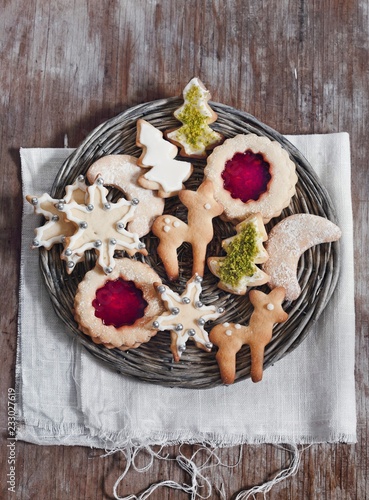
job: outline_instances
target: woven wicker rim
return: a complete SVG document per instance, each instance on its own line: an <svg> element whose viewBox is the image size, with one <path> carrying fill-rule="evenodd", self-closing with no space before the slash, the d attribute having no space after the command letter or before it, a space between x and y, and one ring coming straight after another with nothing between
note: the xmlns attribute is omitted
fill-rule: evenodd
<svg viewBox="0 0 369 500"><path fill-rule="evenodd" d="M77 265L72 275L66 273L65 264L60 258L61 248L56 245L49 251L40 249L40 265L51 300L56 312L68 327L70 334L85 346L92 355L98 358L120 373L148 382L170 387L197 388L210 388L221 384L215 352L205 353L189 342L180 362L174 364L169 348L169 332L160 332L146 344L126 352L97 345L79 330L73 317L73 305L76 288L86 272L94 266L95 256L87 253L85 262ZM272 341L266 346L264 368L269 367L292 351L304 340L326 306L336 286L339 274L340 254L339 242L315 246L304 253L299 262L298 277L302 292L299 298L291 303L284 302L284 308L289 314L288 322L275 326ZM173 117L173 113L183 102L178 98L169 98L142 104L129 109L102 124L92 132L64 163L55 179L51 194L57 198L63 198L65 186L74 182L77 176L86 173L90 165L101 157L110 154L128 154L138 157L141 151L135 145L137 119L143 118L161 130L175 127L179 124ZM337 223L334 207L326 190L307 161L295 147L281 135L252 116L228 106L214 102L210 105L218 114L218 120L212 127L229 138L237 134L254 133L278 141L289 153L296 166L298 176L297 191L289 207L267 225L267 231L281 219L295 213L309 213L321 216ZM208 271L204 275L202 301L207 304L214 303L225 308L226 312L219 321L248 324L252 309L247 296L237 296L224 292L217 287L217 279ZM156 254L156 240L151 233L143 239L150 254L145 260L173 290L182 293L192 265L191 246L184 244L179 253L181 272L179 280L174 283L168 283L164 269ZM215 219L215 236L208 249L208 255L219 255L221 251L221 240L234 234L233 225ZM237 355L236 382L250 378L250 350L245 345ZM195 190L203 178L204 160L193 160L194 173L186 184L186 188ZM186 212L177 198L166 199L165 213L172 213L185 220ZM118 196L118 192L112 189L111 196L113 200ZM262 291L269 292L268 286L263 286ZM207 328L209 332L212 324L208 323Z"/></svg>

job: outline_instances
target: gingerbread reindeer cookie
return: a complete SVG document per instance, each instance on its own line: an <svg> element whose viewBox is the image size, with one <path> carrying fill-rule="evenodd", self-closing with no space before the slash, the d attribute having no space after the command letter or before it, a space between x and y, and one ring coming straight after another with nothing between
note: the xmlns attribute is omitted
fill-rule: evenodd
<svg viewBox="0 0 369 500"><path fill-rule="evenodd" d="M236 355L244 344L249 345L251 353L251 377L253 382L261 381L263 374L264 350L266 345L271 341L273 328L274 324L285 322L288 318L288 314L282 309L282 303L285 297L285 291L283 287L279 287L267 294L257 290L251 290L249 296L254 309L248 326L244 326L239 324L229 323L218 324L212 329L209 335L209 339L214 345L218 346L216 357L220 370L221 378L224 384L228 385L234 383L236 372Z"/></svg>
<svg viewBox="0 0 369 500"><path fill-rule="evenodd" d="M188 209L188 220L187 224L173 215L163 215L158 217L155 221L152 228L153 233L159 238L160 242L157 249L158 254L162 261L170 281L178 278L179 274L179 267L177 253L177 249L185 242L192 244L193 258L193 266L192 275L197 274L203 277L204 271L207 245L212 239L214 234L212 220L214 217L218 216L223 212L223 208L221 204L215 201L213 194L213 184L209 181L204 181L199 187L197 191L183 190L179 192L179 197L182 202Z"/></svg>

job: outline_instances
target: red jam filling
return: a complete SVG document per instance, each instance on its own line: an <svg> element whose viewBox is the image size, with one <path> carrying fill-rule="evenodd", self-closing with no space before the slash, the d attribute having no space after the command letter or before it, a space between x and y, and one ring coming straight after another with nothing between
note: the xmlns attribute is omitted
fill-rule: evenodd
<svg viewBox="0 0 369 500"><path fill-rule="evenodd" d="M256 154L249 150L242 153L236 153L231 159L226 162L225 167L221 175L224 181L223 185L226 190L230 192L232 198L239 199L245 203L250 200L256 201L263 193L267 191L267 186L271 178L270 170L270 165L266 162L261 154Z"/></svg>
<svg viewBox="0 0 369 500"><path fill-rule="evenodd" d="M95 309L95 316L101 319L104 324L108 326L113 326L117 328L134 324L136 320L144 316L144 311L148 304L143 297L143 293L140 289L136 287L133 281L128 281L118 278L117 280L111 281L107 281L105 285L96 291L96 297L93 301L92 304Z"/></svg>

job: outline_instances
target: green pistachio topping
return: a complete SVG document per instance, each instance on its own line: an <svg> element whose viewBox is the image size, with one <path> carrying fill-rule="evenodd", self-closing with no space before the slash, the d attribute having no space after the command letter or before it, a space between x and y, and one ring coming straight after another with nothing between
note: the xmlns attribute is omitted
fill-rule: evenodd
<svg viewBox="0 0 369 500"><path fill-rule="evenodd" d="M193 85L186 94L185 103L182 108L181 111L176 113L176 118L183 123L183 126L178 129L176 135L180 142L186 142L194 149L200 149L208 146L218 140L218 134L211 129L208 125L209 116L201 109L201 101L205 99L200 89L197 85Z"/></svg>
<svg viewBox="0 0 369 500"><path fill-rule="evenodd" d="M238 235L234 237L227 248L227 254L220 265L219 272L219 276L222 281L234 287L238 286L243 276L253 276L257 269L254 263L255 258L258 253L257 238L257 230L254 224L251 222L244 225Z"/></svg>

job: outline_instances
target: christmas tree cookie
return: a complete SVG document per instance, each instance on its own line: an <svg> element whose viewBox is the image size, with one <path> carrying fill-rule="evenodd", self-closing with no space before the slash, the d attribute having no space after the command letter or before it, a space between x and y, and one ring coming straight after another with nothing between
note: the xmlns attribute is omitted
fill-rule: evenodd
<svg viewBox="0 0 369 500"><path fill-rule="evenodd" d="M175 159L178 152L178 148L163 138L163 133L151 124L140 118L137 122L137 129L136 144L143 150L141 155L137 161L138 165L147 169L146 173L139 177L138 182L141 186L147 189L157 190L158 196L165 198L176 195L180 190L184 188L183 182L189 178L192 172L192 165L188 162L180 161Z"/></svg>
<svg viewBox="0 0 369 500"><path fill-rule="evenodd" d="M269 276L256 266L256 264L265 263L269 256L263 246L263 242L267 240L267 236L261 215L256 213L237 225L236 228L237 234L223 241L222 245L227 254L225 257L209 257L208 264L210 271L220 279L218 287L232 293L239 295L243 295L247 292L247 287L262 285L268 282Z"/></svg>
<svg viewBox="0 0 369 500"><path fill-rule="evenodd" d="M183 92L184 104L174 112L174 116L183 124L181 127L166 132L166 137L172 142L181 148L181 155L201 158L206 156L206 150L212 149L223 141L224 137L219 133L214 130L208 125L216 121L217 115L207 103L211 97L209 92L198 78L193 78L187 85Z"/></svg>

